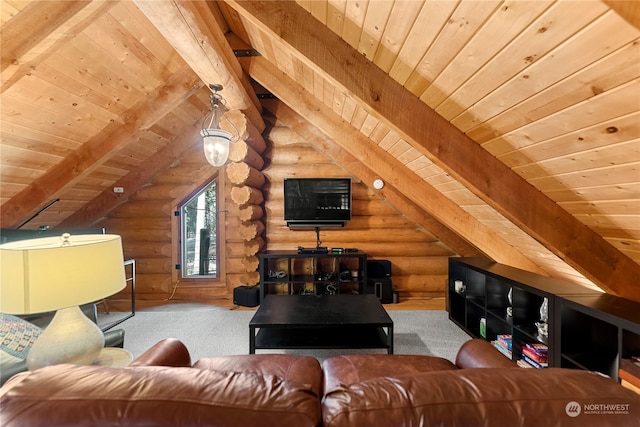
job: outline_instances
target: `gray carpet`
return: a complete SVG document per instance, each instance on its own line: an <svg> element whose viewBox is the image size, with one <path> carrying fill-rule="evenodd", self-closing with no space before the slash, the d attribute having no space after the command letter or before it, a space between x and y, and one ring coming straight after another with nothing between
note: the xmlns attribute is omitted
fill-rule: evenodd
<svg viewBox="0 0 640 427"><path fill-rule="evenodd" d="M249 348L249 332L248 323L255 312L246 310L233 310L209 305L189 304L173 304L152 309L137 312L135 316L115 327L125 329L125 348L136 357L161 339L169 337L180 339L189 348L193 362L201 358L227 355L248 354ZM449 320L447 311L431 310L389 310L388 312L394 323L394 354L415 354L440 356L453 361L460 346L470 337ZM385 353L380 349L369 350L281 350L272 352L314 356L321 360L334 355L360 353ZM123 316L123 313L112 313L99 315L99 325L105 325ZM257 353L265 353L269 351L258 350Z"/></svg>

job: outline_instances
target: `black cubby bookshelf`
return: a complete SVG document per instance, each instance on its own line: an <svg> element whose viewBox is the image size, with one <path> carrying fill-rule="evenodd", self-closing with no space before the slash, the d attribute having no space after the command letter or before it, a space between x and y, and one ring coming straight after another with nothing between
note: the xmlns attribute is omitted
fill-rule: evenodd
<svg viewBox="0 0 640 427"><path fill-rule="evenodd" d="M265 251L259 255L260 291L261 302L267 294L283 294L287 295L308 294L360 294L364 292L364 287L367 282L367 254L359 251L355 252L331 253L299 253L295 251ZM352 270L358 273L356 279L351 276Z"/></svg>
<svg viewBox="0 0 640 427"><path fill-rule="evenodd" d="M548 367L560 366L595 370L615 378L620 354L638 352L640 345L637 319L629 319L625 322L611 308L607 317L586 303L604 294L590 288L529 272L481 258L463 258L451 257L449 261L449 277L447 293L447 309L451 320L473 337L494 341L498 335L507 334L512 336L512 357L515 362L522 357L522 347L528 343L541 343L548 347ZM540 308L545 298L548 302L548 335L540 334L536 325L540 320ZM459 279L465 286L464 294L456 292L455 283ZM594 349L590 356L577 356L590 347ZM481 336L481 320L485 322L485 335ZM631 302L637 305L636 312L640 314L640 304ZM512 309L511 317L506 312L510 305ZM595 356L598 351L603 352L603 357ZM511 305L507 298L511 289ZM602 335L615 338L598 338ZM621 344L621 349L613 351ZM593 361L589 357L598 359Z"/></svg>
<svg viewBox="0 0 640 427"><path fill-rule="evenodd" d="M560 367L579 368L603 373L618 380L618 372L622 364L622 360L640 356L640 303L608 294L599 294L592 295L581 295L563 296L558 299L558 309L561 323L560 330L562 338L560 342Z"/></svg>

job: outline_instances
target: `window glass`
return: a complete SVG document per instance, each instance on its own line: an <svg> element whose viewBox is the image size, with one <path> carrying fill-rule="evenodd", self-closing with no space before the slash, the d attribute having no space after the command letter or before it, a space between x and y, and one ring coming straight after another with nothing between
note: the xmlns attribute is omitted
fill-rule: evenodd
<svg viewBox="0 0 640 427"><path fill-rule="evenodd" d="M182 238L182 260L181 269L183 278L194 278L203 277L214 278L218 276L217 231L217 182L214 180L207 186L182 206L180 210Z"/></svg>

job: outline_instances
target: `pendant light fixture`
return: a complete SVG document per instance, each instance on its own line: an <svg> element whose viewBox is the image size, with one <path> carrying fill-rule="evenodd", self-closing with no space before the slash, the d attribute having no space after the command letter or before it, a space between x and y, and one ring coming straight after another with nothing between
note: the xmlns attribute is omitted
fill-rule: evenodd
<svg viewBox="0 0 640 427"><path fill-rule="evenodd" d="M237 129L229 119L224 116L227 110L226 101L218 92L223 89L223 86L218 84L210 84L209 87L213 92L210 96L211 110L210 114L205 118L201 132L203 139L204 153L207 160L212 166L219 167L224 165L229 156L230 144L236 142L239 138L239 133ZM226 120L235 131L235 135L227 131L220 128L220 123L221 119Z"/></svg>

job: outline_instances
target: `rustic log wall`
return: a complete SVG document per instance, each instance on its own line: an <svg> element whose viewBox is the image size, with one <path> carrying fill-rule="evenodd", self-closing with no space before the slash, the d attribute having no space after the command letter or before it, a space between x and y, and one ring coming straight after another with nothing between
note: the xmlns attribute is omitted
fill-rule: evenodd
<svg viewBox="0 0 640 427"><path fill-rule="evenodd" d="M353 217L343 229L326 229L319 232L322 244L329 247L355 247L367 253L370 259L389 259L392 263L392 282L401 299L437 297L443 296L447 273L447 258L455 253L438 241L435 237L406 218L365 184L337 165L326 155L298 137L291 139L291 131L276 124L265 132L266 140L245 124L244 139L233 146L229 163L218 171L205 161L200 144L196 143L190 153L178 162L158 175L99 224L109 232L122 235L126 258L135 258L137 267L137 299L142 305L165 300L211 302L231 299L234 286L258 284L258 253L263 250L291 250L301 246L316 246L316 235L314 230L290 230L283 219L283 178L288 177L351 177L353 182ZM220 280L194 279L182 280L174 266L178 262L178 244L179 218L173 215L178 206L217 175L221 195L220 208L221 257ZM123 293L121 297L124 301L129 296Z"/></svg>
<svg viewBox="0 0 640 427"><path fill-rule="evenodd" d="M324 229L319 233L323 247L355 247L367 253L369 259L389 259L392 264L392 281L394 289L399 292L401 298L423 298L443 296L446 282L448 257L455 254L432 235L404 217L375 192L308 143L301 143L301 137L291 137L292 131L276 124L265 133L270 143L270 148L264 155L268 165L262 171L268 180L263 192L265 196L267 250L293 250L299 246L312 247L316 246L316 234L314 230L290 230L283 219L284 202L283 197L283 179L287 177L352 177L353 216L343 229Z"/></svg>
<svg viewBox="0 0 640 427"><path fill-rule="evenodd" d="M225 273L229 267L224 262L219 266L220 280L198 279L180 280L179 271L173 267L179 262L179 243L177 239L181 219L173 214L182 203L218 176L218 187L220 192L219 207L221 211L221 236L223 243L227 235L228 224L233 222L238 210L230 209L230 186L227 182L224 174L207 163L202 152L201 142L196 142L188 155L156 176L145 186L139 190L125 203L114 210L99 225L106 228L107 232L122 235L125 258L132 258L136 260L136 298L142 307L147 303L153 304L167 299L190 301L211 301L228 298L230 292ZM227 245L222 244L220 250L220 256L223 261L227 252ZM112 298L125 300L129 297L125 292Z"/></svg>

